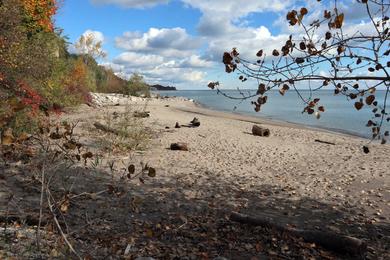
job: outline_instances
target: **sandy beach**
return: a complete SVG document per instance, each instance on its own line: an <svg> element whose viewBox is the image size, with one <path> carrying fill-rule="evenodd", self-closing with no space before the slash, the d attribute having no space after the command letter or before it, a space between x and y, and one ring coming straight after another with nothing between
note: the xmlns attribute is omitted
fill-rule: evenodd
<svg viewBox="0 0 390 260"><path fill-rule="evenodd" d="M159 175L154 181L160 185L160 189L149 191L155 194L170 193L189 201L195 201L200 207L211 203L226 211L233 210L256 216L274 217L278 222L317 229L330 230L352 234L362 232L366 224L379 233L377 240L389 239L390 195L390 162L387 157L390 152L389 145L370 144L370 154L363 154L362 146L367 144L368 140L356 137L292 124L269 121L254 117L225 113L202 108L191 101L180 98L166 98L145 100L141 99L128 103L132 106L145 107L151 113L149 118L143 119L146 125L159 134L151 142L148 149L137 158L157 168ZM254 123L270 129L271 137L256 137L251 134L251 129ZM183 142L188 144L189 151L169 151L170 143ZM197 128L183 127L175 130L175 123L188 124L196 116L202 124ZM125 106L104 106L104 111L111 113L122 110ZM315 142L316 139L333 143L332 145ZM129 101L121 99L113 102L124 104Z"/></svg>
<svg viewBox="0 0 390 260"><path fill-rule="evenodd" d="M105 212L98 218L114 221L110 227L110 237L121 234L122 251L127 247L128 239L123 240L123 233L134 238L135 256L153 256L159 259L170 259L174 256L185 259L199 259L199 255L206 250L210 258L221 256L231 259L243 259L264 252L256 247L260 230L246 229L238 232L234 246L224 240L230 239L220 229L220 223L233 211L270 219L277 224L312 230L322 230L355 237L367 242L371 259L385 259L389 257L390 227L390 176L389 145L370 144L370 154L364 154L362 148L369 141L361 138L290 124L277 123L254 117L244 116L209 110L183 98L128 98L118 95L95 94L96 107L83 106L61 116L60 120L79 123L75 133L81 142L102 158L98 169L104 174L98 178L108 181L109 166L107 162L114 161L119 173L130 163L137 165L142 162L154 167L157 173L156 177L141 183L124 184L131 194L125 201L120 200L126 207L117 209L118 204L106 201L97 208ZM107 118L125 113L130 110L149 110L150 117L140 119L143 126L151 131L152 136L144 148L133 151L102 151L96 138L109 138L109 136L94 128L93 122L107 123ZM83 185L85 179L75 184L74 193L85 191L95 193L103 188L91 184ZM252 136L251 130L254 123L270 129L271 135L267 137ZM183 142L188 144L189 151L173 151L169 149L171 143ZM195 116L200 120L200 126L175 128L176 121L181 125L187 125ZM156 235L145 234L145 228L157 233L165 223L169 223L157 239L149 239ZM279 259L285 252L274 253L270 248L265 255ZM165 237L167 230L174 230L173 238ZM330 259L339 258L345 260L346 256L330 255ZM336 145L315 142L316 139L332 143ZM299 252L289 244L291 252ZM141 198L135 209L133 203ZM172 221L177 223L176 228L171 227ZM244 253L235 247L246 248ZM146 238L149 242L136 242ZM176 250L178 243L182 251Z"/></svg>
<svg viewBox="0 0 390 260"><path fill-rule="evenodd" d="M389 221L390 177L389 178L390 162L387 157L390 151L389 145L370 144L370 154L364 154L362 146L368 144L369 140L343 134L286 123L274 122L259 118L216 111L203 108L191 101L179 98L136 100L129 106L143 107L146 103L146 110L150 111L150 118L144 119L145 123L159 133L158 138L152 141L150 148L144 155L144 160L155 166L159 170L161 178L190 178L197 180L215 178L227 183L238 190L258 192L258 185L270 185L285 191L283 195L292 200L304 197L322 202L348 205L349 208L364 209L366 217L376 222ZM254 123L270 129L271 137L256 137L250 133ZM174 142L188 142L189 152L171 151L167 148ZM202 122L199 128L183 127L179 129L174 128L176 122L184 125L189 123L195 116ZM120 110L122 107L105 107L109 111ZM333 143L332 145L315 142L315 139ZM120 104L126 104L124 99Z"/></svg>

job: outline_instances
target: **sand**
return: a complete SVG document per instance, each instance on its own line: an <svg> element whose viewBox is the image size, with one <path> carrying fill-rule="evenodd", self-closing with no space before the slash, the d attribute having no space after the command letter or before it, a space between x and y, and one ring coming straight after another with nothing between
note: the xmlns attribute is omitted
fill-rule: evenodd
<svg viewBox="0 0 390 260"><path fill-rule="evenodd" d="M232 210L259 217L266 217L279 224L296 226L300 228L324 230L357 237L368 243L373 257L386 259L389 251L390 235L390 146L373 143L369 145L371 153L364 155L362 146L368 144L369 140L343 134L291 124L270 121L259 118L215 111L201 107L191 100L183 98L130 98L119 95L94 94L96 107L83 106L62 116L59 120L80 121L75 135L97 155L103 158L99 169L109 173L107 162L114 160L122 168L133 162L137 167L141 161L157 169L157 176L143 184L128 186L133 196L140 196L143 201L139 211L133 212L129 217L140 223L157 226L173 216L186 222L178 225L182 233L200 228L186 223L190 219L198 221L203 218L209 230L218 230L218 221L227 217ZM99 151L99 145L94 139L106 135L93 128L93 123L97 121L104 123L108 116L124 113L129 108L133 110L150 110L150 117L138 121L153 133L145 149L121 152L114 151L106 152ZM253 123L270 129L271 137L258 137L251 134ZM112 229L124 219L122 224L126 223L128 215L120 215L107 209L106 216L114 215ZM183 142L188 144L189 151L173 151L169 149L171 143ZM187 125L196 116L202 124L195 128L188 127L174 128L176 123ZM189 240L182 246L192 253L197 245L195 240ZM158 243L163 248L169 245L159 238ZM144 256L159 255L152 250L148 254L136 253ZM202 232L190 235L203 240ZM336 144L332 145L316 142L316 139ZM97 192L101 187L94 189L91 184L89 192ZM158 252L172 252L165 248ZM117 226L120 231L127 228ZM216 233L218 241L223 239ZM239 252L231 249L225 252Z"/></svg>
<svg viewBox="0 0 390 260"><path fill-rule="evenodd" d="M260 185L280 189L282 194L290 200L309 199L324 203L360 210L369 221L388 223L390 215L390 161L388 157L390 145L370 144L370 154L364 154L361 146L369 144L367 139L286 123L274 122L254 117L225 113L202 108L193 101L182 98L149 99L135 98L126 99L119 96L99 94L95 98L100 106L105 104L100 100L106 101L104 109L112 111L118 110L127 105L140 108L146 106L146 110L150 111L150 118L144 119L145 124L160 133L142 156L142 160L157 168L161 179L177 179L192 182L202 181L207 186L215 187L217 180L227 183L234 189L257 193ZM253 136L251 130L254 122L271 130L271 136L266 138ZM189 152L167 150L173 142L188 142ZM183 127L175 130L175 123L188 124L195 116L200 120L201 126L197 128ZM317 138L337 145L331 145L315 142ZM195 191L187 190L188 196L199 196ZM213 178L214 181L207 182L207 178ZM120 103L121 106L106 106ZM97 109L101 114L103 109Z"/></svg>

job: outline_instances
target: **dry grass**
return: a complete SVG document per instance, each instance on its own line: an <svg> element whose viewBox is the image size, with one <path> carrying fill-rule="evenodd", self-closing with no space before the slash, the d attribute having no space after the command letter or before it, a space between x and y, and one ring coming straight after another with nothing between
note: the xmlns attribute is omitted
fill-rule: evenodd
<svg viewBox="0 0 390 260"><path fill-rule="evenodd" d="M147 103L141 107L128 104L125 107L124 112L106 112L101 123L106 126L116 130L120 134L106 133L99 131L96 140L99 146L108 151L117 152L122 152L140 150L145 150L148 146L150 140L152 136L152 130L145 125L144 120L146 119L138 118L133 116L134 112L139 111L146 111ZM93 129L95 132L99 130Z"/></svg>

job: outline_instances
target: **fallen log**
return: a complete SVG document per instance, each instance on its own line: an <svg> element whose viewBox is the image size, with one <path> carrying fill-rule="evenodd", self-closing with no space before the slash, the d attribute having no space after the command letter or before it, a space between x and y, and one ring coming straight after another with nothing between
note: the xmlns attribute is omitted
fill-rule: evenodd
<svg viewBox="0 0 390 260"><path fill-rule="evenodd" d="M170 145L170 149L173 150L188 151L188 145L185 143L180 142L178 143L173 143Z"/></svg>
<svg viewBox="0 0 390 260"><path fill-rule="evenodd" d="M269 137L270 135L270 130L267 128L263 128L257 125L253 125L252 130L252 134L256 136Z"/></svg>
<svg viewBox="0 0 390 260"><path fill-rule="evenodd" d="M336 144L332 142L324 141L317 139L315 139L315 142L317 142L330 145L336 145Z"/></svg>
<svg viewBox="0 0 390 260"><path fill-rule="evenodd" d="M333 251L346 254L357 255L362 255L367 249L367 245L361 240L356 238L323 231L314 231L298 229L294 228L286 227L273 223L271 219L261 218L256 218L241 214L236 212L232 212L230 216L230 220L241 223L246 224L268 228L274 229L280 232L290 234L296 236L302 237L305 241L310 243L314 243L327 249Z"/></svg>

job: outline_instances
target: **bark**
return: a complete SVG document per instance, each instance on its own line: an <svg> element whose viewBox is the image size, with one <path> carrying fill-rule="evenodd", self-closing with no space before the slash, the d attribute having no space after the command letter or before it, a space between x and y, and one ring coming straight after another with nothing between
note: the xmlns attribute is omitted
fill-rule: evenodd
<svg viewBox="0 0 390 260"><path fill-rule="evenodd" d="M269 137L270 135L270 130L267 128L263 128L257 125L253 125L252 130L252 134L256 136Z"/></svg>

